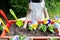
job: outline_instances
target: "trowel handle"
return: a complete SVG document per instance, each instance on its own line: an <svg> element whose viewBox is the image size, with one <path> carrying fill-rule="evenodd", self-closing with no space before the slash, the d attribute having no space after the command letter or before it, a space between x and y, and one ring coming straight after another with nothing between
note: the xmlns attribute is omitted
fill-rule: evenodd
<svg viewBox="0 0 60 40"><path fill-rule="evenodd" d="M10 12L16 20L18 19L13 10L11 9L9 10Z"/></svg>

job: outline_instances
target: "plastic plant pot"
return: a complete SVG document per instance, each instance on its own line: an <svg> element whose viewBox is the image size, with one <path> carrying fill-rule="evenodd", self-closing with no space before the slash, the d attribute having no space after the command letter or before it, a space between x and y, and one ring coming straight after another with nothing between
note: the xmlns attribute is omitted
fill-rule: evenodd
<svg viewBox="0 0 60 40"><path fill-rule="evenodd" d="M8 20L8 19L5 14L3 10L0 10L0 14L3 16L6 21L6 25L9 29L11 25L12 24L16 22L16 20ZM6 36L7 33L4 29L0 37L1 38L9 38L13 36ZM32 39L37 40L44 40L42 39L46 40L50 38L51 37L35 37ZM43 25L44 22L40 20L36 21L40 24L42 23ZM52 22L51 20L51 24L54 24L53 20ZM28 20L28 23L32 21L30 20ZM24 20L24 22L25 22L25 21Z"/></svg>
<svg viewBox="0 0 60 40"><path fill-rule="evenodd" d="M27 37L33 40L49 40L51 38L60 39L60 37L55 37L45 36L47 37L43 36L39 36L41 37ZM0 38L9 39L15 37L13 36L0 36Z"/></svg>
<svg viewBox="0 0 60 40"><path fill-rule="evenodd" d="M49 40L47 39L32 39L35 40Z"/></svg>

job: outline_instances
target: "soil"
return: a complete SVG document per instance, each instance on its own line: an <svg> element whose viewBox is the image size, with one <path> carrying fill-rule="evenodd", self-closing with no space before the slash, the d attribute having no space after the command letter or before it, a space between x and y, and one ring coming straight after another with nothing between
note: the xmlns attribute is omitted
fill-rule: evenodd
<svg viewBox="0 0 60 40"><path fill-rule="evenodd" d="M27 29L23 29L21 26L21 28L17 27L17 25L16 24L12 24L10 28L10 33L7 33L8 36L21 35L34 36L57 36L57 34L56 33L46 32L48 31L44 32L43 31L36 29L38 30L35 30L31 31L26 28Z"/></svg>
<svg viewBox="0 0 60 40"><path fill-rule="evenodd" d="M7 40L9 39L4 39L0 38L0 40Z"/></svg>

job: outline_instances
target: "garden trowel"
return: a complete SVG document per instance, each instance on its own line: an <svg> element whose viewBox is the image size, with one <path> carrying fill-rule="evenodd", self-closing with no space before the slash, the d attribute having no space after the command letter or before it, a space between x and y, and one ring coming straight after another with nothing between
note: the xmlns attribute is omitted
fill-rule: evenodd
<svg viewBox="0 0 60 40"><path fill-rule="evenodd" d="M18 27L22 27L23 25L23 21L20 19L19 21L13 10L11 9L9 10L10 12L16 20L16 24Z"/></svg>
<svg viewBox="0 0 60 40"><path fill-rule="evenodd" d="M3 26L7 33L8 31L9 33L9 30L5 24L4 23L2 19L0 17L0 22L1 22Z"/></svg>

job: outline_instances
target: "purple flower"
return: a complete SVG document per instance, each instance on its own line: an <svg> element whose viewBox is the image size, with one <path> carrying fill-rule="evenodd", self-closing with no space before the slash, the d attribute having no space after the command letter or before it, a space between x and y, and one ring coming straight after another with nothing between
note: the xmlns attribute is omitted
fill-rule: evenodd
<svg viewBox="0 0 60 40"><path fill-rule="evenodd" d="M23 40L32 40L30 38L26 38Z"/></svg>
<svg viewBox="0 0 60 40"><path fill-rule="evenodd" d="M30 23L33 24L37 21L34 20Z"/></svg>
<svg viewBox="0 0 60 40"><path fill-rule="evenodd" d="M51 20L48 20L48 24L52 23L51 22Z"/></svg>
<svg viewBox="0 0 60 40"><path fill-rule="evenodd" d="M12 40L19 40L19 36L17 35L13 37Z"/></svg>
<svg viewBox="0 0 60 40"><path fill-rule="evenodd" d="M59 18L59 16L55 16L55 19L58 20Z"/></svg>

